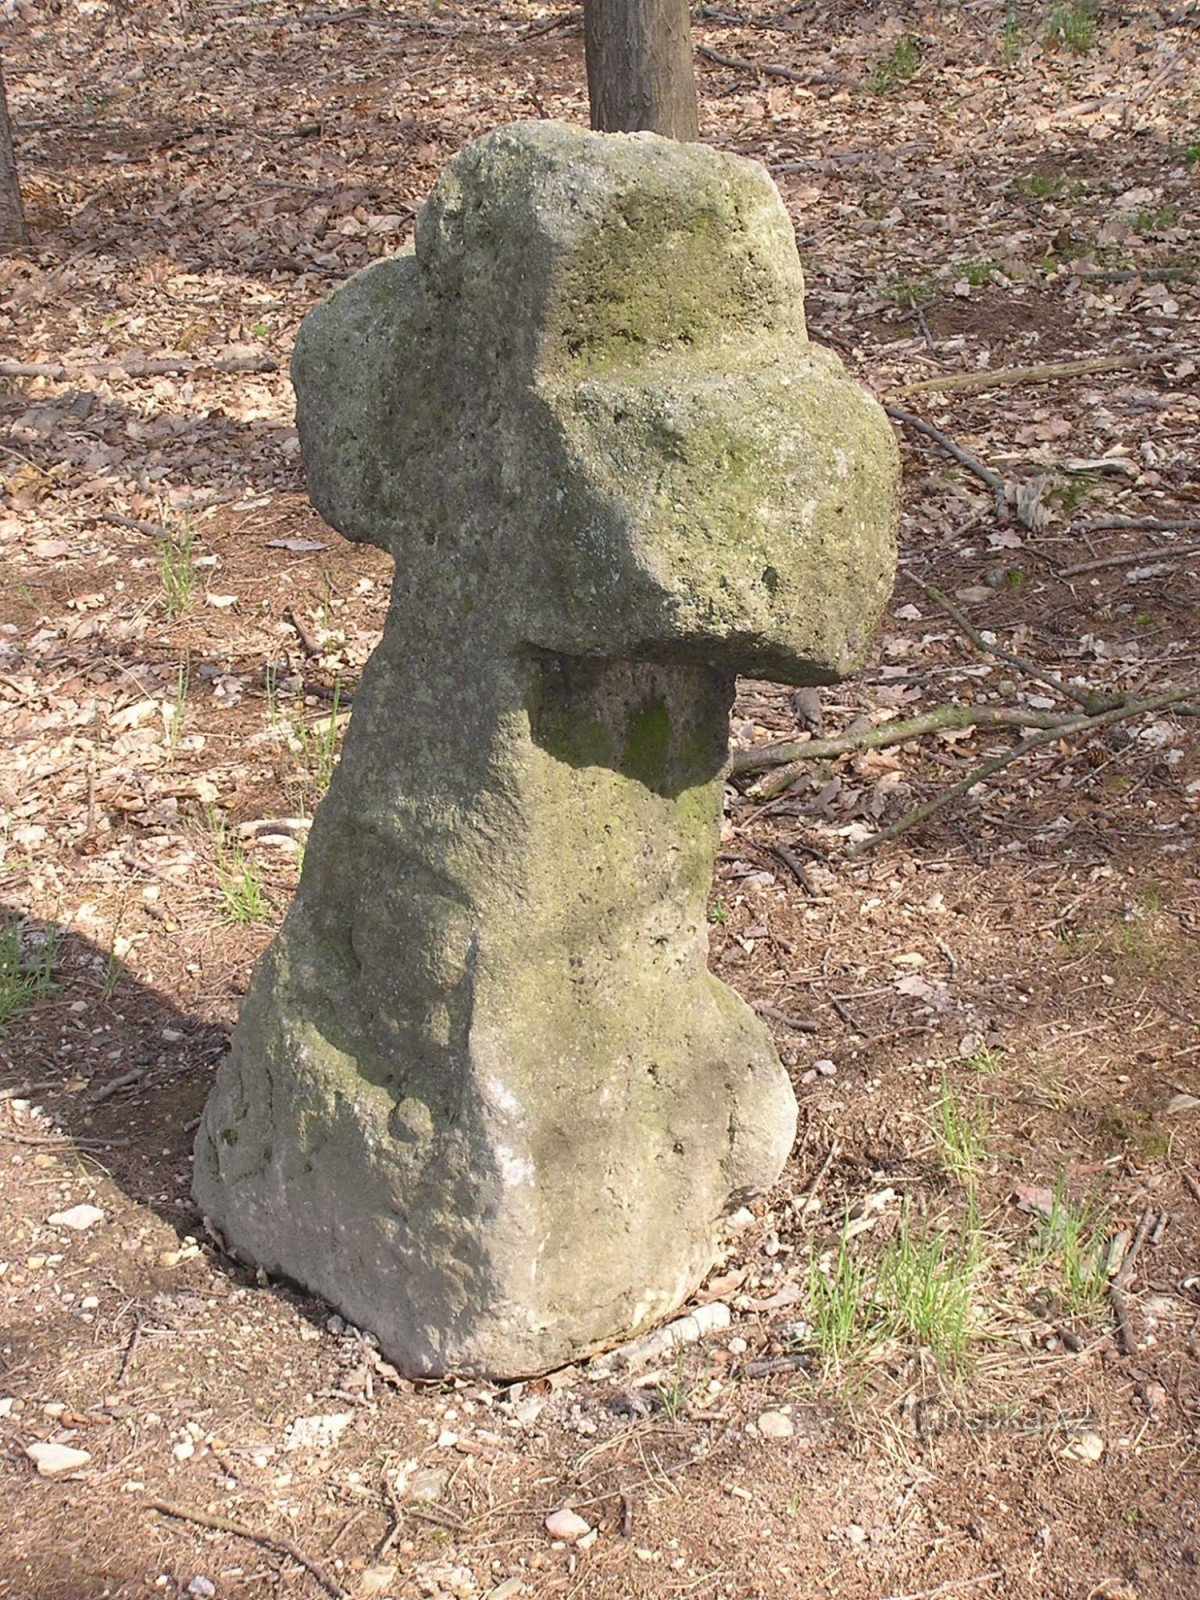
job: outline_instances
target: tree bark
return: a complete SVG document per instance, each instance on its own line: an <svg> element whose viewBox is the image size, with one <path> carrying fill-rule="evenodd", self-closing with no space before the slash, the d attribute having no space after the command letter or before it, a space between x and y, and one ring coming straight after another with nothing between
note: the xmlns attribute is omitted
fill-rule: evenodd
<svg viewBox="0 0 1200 1600"><path fill-rule="evenodd" d="M651 131L683 141L699 140L698 110L688 0L584 0L585 44L592 128L601 131Z"/></svg>
<svg viewBox="0 0 1200 1600"><path fill-rule="evenodd" d="M12 134L7 105L3 74L3 65L0 61L0 251L7 251L23 245L28 241L13 147Z"/></svg>

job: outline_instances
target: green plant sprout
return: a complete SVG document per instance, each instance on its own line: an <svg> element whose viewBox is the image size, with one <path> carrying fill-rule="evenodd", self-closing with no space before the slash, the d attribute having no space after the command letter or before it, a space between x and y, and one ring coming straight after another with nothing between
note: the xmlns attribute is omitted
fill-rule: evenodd
<svg viewBox="0 0 1200 1600"><path fill-rule="evenodd" d="M876 94L890 94L914 76L921 63L921 41L914 34L908 33L897 40L886 58L877 65L870 80L870 87Z"/></svg>
<svg viewBox="0 0 1200 1600"><path fill-rule="evenodd" d="M186 526L179 534L169 533L158 542L158 567L163 603L168 619L173 620L191 610L198 585L194 554L194 532Z"/></svg>
<svg viewBox="0 0 1200 1600"><path fill-rule="evenodd" d="M1060 1173L1055 1183L1049 1210L1039 1217L1035 1253L1036 1264L1042 1268L1053 1262L1058 1268L1063 1299L1072 1312L1081 1316L1094 1312L1107 1296L1108 1219L1106 1209L1090 1201L1075 1203L1068 1194L1065 1173Z"/></svg>
<svg viewBox="0 0 1200 1600"><path fill-rule="evenodd" d="M1096 42L1098 27L1096 9L1096 0L1066 0L1052 7L1046 22L1045 36L1048 43L1064 43L1078 53L1084 54L1091 50Z"/></svg>
<svg viewBox="0 0 1200 1600"><path fill-rule="evenodd" d="M983 1262L979 1227L972 1204L969 1214L965 1241L956 1241L951 1233L939 1230L918 1238L911 1228L908 1207L903 1211L894 1234L880 1261L878 1296L891 1321L892 1330L898 1337L911 1339L940 1359L958 1359L964 1354L975 1328L975 1289Z"/></svg>
<svg viewBox="0 0 1200 1600"><path fill-rule="evenodd" d="M6 918L0 930L0 1031L4 1030L13 1022L55 991L57 985L53 975L54 965L63 936L60 930L48 930L38 952L29 960L23 955L20 920L14 916Z"/></svg>
<svg viewBox="0 0 1200 1600"><path fill-rule="evenodd" d="M990 1119L987 1104L981 1098L969 1103L960 1098L943 1071L941 1081L941 1092L937 1107L938 1120L934 1130L940 1164L945 1172L966 1188L972 1188L985 1155Z"/></svg>
<svg viewBox="0 0 1200 1600"><path fill-rule="evenodd" d="M190 683L190 660L186 654L178 663L173 701L166 719L166 740L168 747L173 748L177 745L182 735L184 716L186 708L186 700Z"/></svg>
<svg viewBox="0 0 1200 1600"><path fill-rule="evenodd" d="M219 892L225 920L233 925L244 926L272 917L273 909L265 893L257 866L247 859L240 843L228 838L225 820L214 808L209 808L208 816L213 838Z"/></svg>

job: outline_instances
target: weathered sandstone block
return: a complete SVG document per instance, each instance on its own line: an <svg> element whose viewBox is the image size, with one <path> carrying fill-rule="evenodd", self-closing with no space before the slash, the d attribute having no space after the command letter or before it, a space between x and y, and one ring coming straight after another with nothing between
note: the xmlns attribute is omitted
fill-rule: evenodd
<svg viewBox="0 0 1200 1600"><path fill-rule="evenodd" d="M387 627L359 688L341 762L315 821L296 900L258 970L198 1135L195 1195L242 1256L314 1289L379 1337L388 1356L410 1375L464 1370L509 1377L559 1365L670 1313L707 1269L721 1215L776 1179L794 1137L794 1096L768 1037L750 1009L706 971L705 901L713 866L735 672L820 684L854 669L891 584L898 467L882 410L804 332L801 271L787 214L765 170L744 159L648 136L601 136L543 122L503 130L465 149L445 171L418 220L415 249L367 268L306 318L292 363L312 501L335 528L393 551L397 570Z"/></svg>

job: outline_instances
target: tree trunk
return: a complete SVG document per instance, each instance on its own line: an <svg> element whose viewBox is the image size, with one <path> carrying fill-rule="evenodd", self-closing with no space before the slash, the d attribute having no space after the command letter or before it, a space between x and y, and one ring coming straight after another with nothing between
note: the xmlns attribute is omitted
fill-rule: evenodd
<svg viewBox="0 0 1200 1600"><path fill-rule="evenodd" d="M2 66L0 61L0 251L7 251L28 243L13 147L11 127L8 113Z"/></svg>
<svg viewBox="0 0 1200 1600"><path fill-rule="evenodd" d="M687 142L699 139L698 110L692 51L689 0L584 0L586 56L592 128L602 131L652 131Z"/></svg>

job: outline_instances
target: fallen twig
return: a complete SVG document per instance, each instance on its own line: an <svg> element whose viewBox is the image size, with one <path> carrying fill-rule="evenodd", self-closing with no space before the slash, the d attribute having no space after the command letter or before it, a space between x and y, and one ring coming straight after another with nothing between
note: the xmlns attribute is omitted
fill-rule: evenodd
<svg viewBox="0 0 1200 1600"><path fill-rule="evenodd" d="M1083 533L1126 531L1145 531L1168 532L1188 531L1200 528L1200 517L1161 520L1149 516L1133 518L1119 517L1090 519L1079 528Z"/></svg>
<svg viewBox="0 0 1200 1600"><path fill-rule="evenodd" d="M1110 709L1120 702L1120 697L1102 697L1089 690L1075 688L1048 671L995 643L989 644L941 590L930 584L922 584L923 591L947 614L978 649L1008 663L1093 714Z"/></svg>
<svg viewBox="0 0 1200 1600"><path fill-rule="evenodd" d="M282 613L284 619L293 628L297 635L305 655L310 658L320 657L323 653L323 649L308 631L292 607L288 605Z"/></svg>
<svg viewBox="0 0 1200 1600"><path fill-rule="evenodd" d="M1110 1285L1110 1296L1116 1321L1118 1343L1122 1353L1127 1356L1133 1356L1136 1352L1137 1346L1127 1302L1124 1294L1115 1279Z"/></svg>
<svg viewBox="0 0 1200 1600"><path fill-rule="evenodd" d="M278 371L278 362L269 357L238 357L208 360L201 358L128 359L86 363L0 361L0 377L23 378L45 378L58 381L85 376L117 376L134 377L182 375L204 370L229 373L269 373Z"/></svg>
<svg viewBox="0 0 1200 1600"><path fill-rule="evenodd" d="M125 1148L132 1142L128 1139L100 1139L58 1134L29 1134L7 1125L0 1133L0 1138L21 1145L51 1149L63 1149L80 1150Z"/></svg>
<svg viewBox="0 0 1200 1600"><path fill-rule="evenodd" d="M558 16L529 29L518 37L522 43L547 35L559 29L583 23L583 12L581 7L576 7Z"/></svg>
<svg viewBox="0 0 1200 1600"><path fill-rule="evenodd" d="M170 530L163 525L140 519L131 518L109 512L97 512L97 519L156 539L165 539L170 537Z"/></svg>
<svg viewBox="0 0 1200 1600"><path fill-rule="evenodd" d="M139 1083L148 1068L144 1065L132 1069L105 1083L89 1090L87 1097L89 1103L93 1108L116 1094Z"/></svg>
<svg viewBox="0 0 1200 1600"><path fill-rule="evenodd" d="M1133 1277L1133 1270L1139 1254L1150 1235L1156 1221L1156 1212L1151 1208L1146 1208L1132 1242L1114 1276L1113 1282L1120 1288L1128 1287Z"/></svg>
<svg viewBox="0 0 1200 1600"><path fill-rule="evenodd" d="M1025 727L1049 730L1073 727L1080 721L1078 713L1037 711L1020 707L1002 707L952 702L911 718L883 723L861 731L805 741L789 741L732 752L731 773L736 776L765 772L772 768L890 747L936 731L1000 726ZM767 800L784 791L795 778L794 771L765 780L760 786L761 796Z"/></svg>
<svg viewBox="0 0 1200 1600"><path fill-rule="evenodd" d="M349 1600L348 1592L312 1558L308 1556L290 1539L259 1531L237 1521L184 1506L175 1502L159 1499L151 1499L146 1502L147 1506L163 1515L192 1523L198 1526L230 1534L287 1556L307 1570L326 1592L337 1600Z"/></svg>
<svg viewBox="0 0 1200 1600"><path fill-rule="evenodd" d="M920 823L975 786L1030 751L1062 737L1081 733L1089 737L1097 731L1142 713L1162 709L1185 699L1185 691L1171 691L1139 701L1131 701L1096 716L1073 718L1055 727L1037 732L1022 740L1009 751L982 764L936 796L909 811L888 827L848 848L847 855L851 858L867 853Z"/></svg>
<svg viewBox="0 0 1200 1600"><path fill-rule="evenodd" d="M1200 546L1193 546L1180 550L1145 549L1134 552L1126 552L1096 558L1057 570L1056 577L1063 579L1111 567L1128 566L1143 562L1150 564L1162 562L1173 562L1200 556Z"/></svg>
<svg viewBox="0 0 1200 1600"><path fill-rule="evenodd" d="M919 393L983 390L991 388L1050 382L1081 375L1129 370L1164 363L1180 354L1174 347L1158 351L1118 356L1081 358L1074 360L939 376L901 386L895 392L900 396Z"/></svg>
<svg viewBox="0 0 1200 1600"><path fill-rule="evenodd" d="M795 1352L755 1359L744 1363L741 1368L742 1375L751 1378L805 1369L812 1357L800 1352Z"/></svg>
<svg viewBox="0 0 1200 1600"><path fill-rule="evenodd" d="M773 842L759 846L763 853L771 857L783 865L801 889L811 898L817 898L817 893L803 866L791 849L782 843Z"/></svg>
<svg viewBox="0 0 1200 1600"><path fill-rule="evenodd" d="M1168 282L1195 277L1196 268L1192 266L1176 266L1178 267L1120 269L1074 268L1071 275L1081 280L1111 284L1122 284L1141 280L1147 282Z"/></svg>
<svg viewBox="0 0 1200 1600"><path fill-rule="evenodd" d="M802 1219L820 1210L818 1193L834 1162L841 1153L842 1146L837 1139L833 1139L822 1163L810 1181L795 1199L804 1202L795 1208Z"/></svg>
<svg viewBox="0 0 1200 1600"><path fill-rule="evenodd" d="M116 1381L116 1388L120 1390L124 1386L142 1336L143 1326L143 1313L139 1310L136 1314L135 1324L125 1348L119 1372Z"/></svg>
<svg viewBox="0 0 1200 1600"><path fill-rule="evenodd" d="M942 430L898 406L888 403L884 407L885 412L894 420L931 439L990 488L995 499L997 516L1000 521L1008 521L1009 513L1004 481L1001 477Z"/></svg>
<svg viewBox="0 0 1200 1600"><path fill-rule="evenodd" d="M780 65L755 63L746 59L728 56L705 45L697 44L695 53L721 66L751 74L778 78L788 82L807 86L824 82L829 80Z"/></svg>
<svg viewBox="0 0 1200 1600"><path fill-rule="evenodd" d="M767 1002L759 1001L753 1004L754 1011L763 1018L775 1021L797 1032L810 1033L819 1033L819 1025L809 1020L793 1017Z"/></svg>

